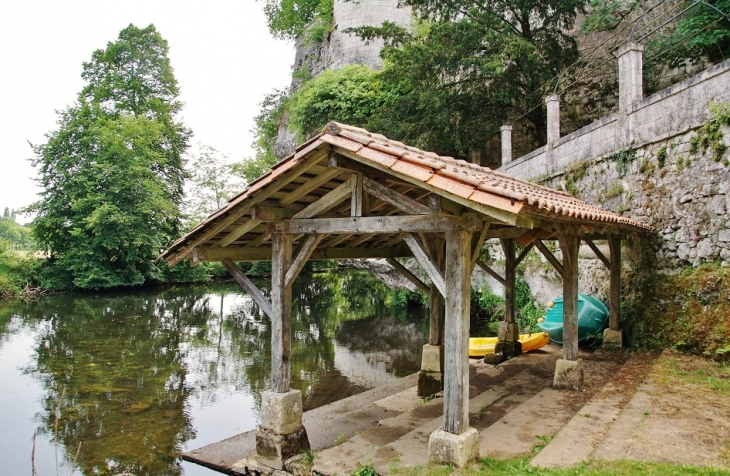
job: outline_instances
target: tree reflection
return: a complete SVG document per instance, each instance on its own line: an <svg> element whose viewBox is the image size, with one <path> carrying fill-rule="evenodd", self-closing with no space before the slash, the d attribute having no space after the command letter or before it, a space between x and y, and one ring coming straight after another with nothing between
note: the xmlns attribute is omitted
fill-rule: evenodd
<svg viewBox="0 0 730 476"><path fill-rule="evenodd" d="M77 464L79 473L90 475L124 474L180 475L179 451L196 435L189 412L191 396L208 405L229 393L244 392L254 396L258 412L261 392L270 387L270 321L236 285L185 286L155 291L87 296L49 296L33 303L7 302L0 305L0 344L18 325L36 329L33 364L26 371L41 381L43 392L38 432L57 442L72 456L81 443ZM356 271L303 276L295 282L293 290L292 388L301 389L307 410L365 390L366 386L347 378L335 365L335 340L350 351L370 355L387 352L389 360L387 371L399 376L418 369L421 346L426 339L427 320L420 315L391 317L396 311L388 306L390 290L366 272ZM256 282L268 295L269 281Z"/></svg>

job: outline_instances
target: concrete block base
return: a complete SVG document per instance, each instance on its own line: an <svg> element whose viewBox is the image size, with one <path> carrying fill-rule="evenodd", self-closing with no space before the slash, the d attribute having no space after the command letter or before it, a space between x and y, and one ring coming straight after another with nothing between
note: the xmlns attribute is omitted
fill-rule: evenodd
<svg viewBox="0 0 730 476"><path fill-rule="evenodd" d="M302 427L302 398L300 390L290 390L289 392L281 393L266 391L262 393L261 410L261 428L268 430L275 434L282 435L293 433Z"/></svg>
<svg viewBox="0 0 730 476"><path fill-rule="evenodd" d="M277 434L267 429L259 428L256 431L256 453L255 460L259 463L271 468L281 470L288 459L299 453L309 450L310 446L305 428L302 425L297 431L287 434Z"/></svg>
<svg viewBox="0 0 730 476"><path fill-rule="evenodd" d="M498 342L506 341L513 342L518 341L519 337L519 329L517 323L513 322L505 322L503 321L499 323L498 332Z"/></svg>
<svg viewBox="0 0 730 476"><path fill-rule="evenodd" d="M433 345L427 344L423 346L422 357L421 370L427 372L432 372L439 373L443 372L443 364L444 360L443 349L443 345Z"/></svg>
<svg viewBox="0 0 730 476"><path fill-rule="evenodd" d="M430 435L428 447L428 452L429 462L444 464L452 464L458 467L463 467L478 457L478 432L475 428L470 428L458 436L440 429L436 430Z"/></svg>
<svg viewBox="0 0 730 476"><path fill-rule="evenodd" d="M556 362L553 384L554 388L578 390L583 386L584 378L584 372L582 359L571 361L563 359L558 359Z"/></svg>
<svg viewBox="0 0 730 476"><path fill-rule="evenodd" d="M606 328L603 333L603 338L602 347L612 347L621 348L623 345L622 334L622 330L613 330Z"/></svg>
<svg viewBox="0 0 730 476"><path fill-rule="evenodd" d="M417 392L417 396L424 397L435 395L443 390L443 373L439 372L430 372L421 370L419 374Z"/></svg>

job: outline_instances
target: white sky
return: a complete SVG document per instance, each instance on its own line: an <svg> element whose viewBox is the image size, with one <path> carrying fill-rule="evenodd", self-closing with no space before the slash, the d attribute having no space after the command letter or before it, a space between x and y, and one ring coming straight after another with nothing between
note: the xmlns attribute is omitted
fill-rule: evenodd
<svg viewBox="0 0 730 476"><path fill-rule="evenodd" d="M258 104L269 91L288 86L294 55L293 43L272 39L267 29L261 2L253 0L116 0L0 0L0 165L0 213L6 206L15 209L28 205L36 200L35 170L28 160L33 154L27 142L44 143L44 134L56 129L57 111L72 105L83 86L81 77L82 63L89 60L93 51L116 39L120 30L132 23L141 28L153 23L170 47L169 56L181 89L181 99L185 104L181 119L194 133L192 144L203 143L212 146L236 160L251 156L253 118L258 112Z"/></svg>

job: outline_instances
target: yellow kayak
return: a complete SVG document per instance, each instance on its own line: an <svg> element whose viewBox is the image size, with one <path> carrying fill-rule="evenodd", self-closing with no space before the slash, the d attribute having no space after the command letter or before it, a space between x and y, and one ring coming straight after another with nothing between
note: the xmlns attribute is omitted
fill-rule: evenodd
<svg viewBox="0 0 730 476"><path fill-rule="evenodd" d="M483 357L489 353L494 353L495 346L497 342L497 337L478 337L469 339L469 357ZM545 332L536 332L538 333L525 334L519 335L519 341L522 345L522 352L526 352L538 349L546 345L549 341L549 335Z"/></svg>

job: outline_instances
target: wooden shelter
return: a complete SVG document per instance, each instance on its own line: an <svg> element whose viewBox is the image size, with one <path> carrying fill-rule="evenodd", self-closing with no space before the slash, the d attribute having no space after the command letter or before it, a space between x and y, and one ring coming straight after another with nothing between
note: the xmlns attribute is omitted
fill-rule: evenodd
<svg viewBox="0 0 730 476"><path fill-rule="evenodd" d="M564 279L564 354L556 369L555 386L576 387L582 383L582 365L577 357L578 251L582 239L611 270L610 329L620 332L619 318L620 240L628 234L647 232L651 227L590 205L566 194L460 160L420 150L355 127L330 122L321 134L313 138L165 251L161 256L172 265L184 260L221 262L272 320L272 390L262 398L262 423L257 433L257 449L261 462L280 468L284 459L308 444L301 422L301 394L290 390L291 285L308 259L385 258L431 296L431 329L422 364L423 392L444 388L444 427L432 435L429 451L432 460L463 464L476 454L476 438L468 427L468 359L470 275L477 264L505 285L506 313L498 334L503 355L519 353L514 305L515 268L533 248L539 250ZM272 260L272 289L270 302L233 262ZM501 276L478 259L478 252L486 238L500 238L506 257L506 273ZM431 279L428 287L398 262L397 257L414 257ZM556 239L562 252L562 264L543 241ZM608 240L611 256L605 257L594 243L598 239Z"/></svg>

